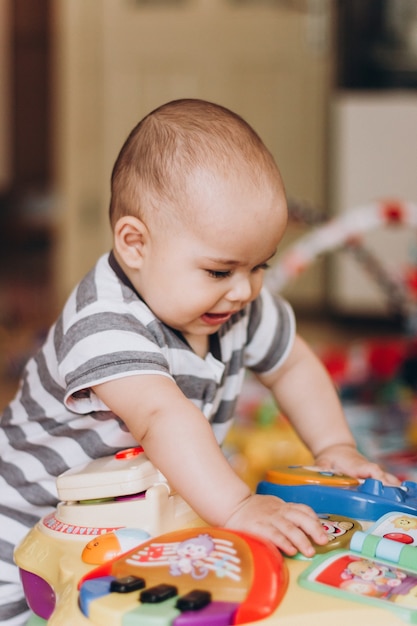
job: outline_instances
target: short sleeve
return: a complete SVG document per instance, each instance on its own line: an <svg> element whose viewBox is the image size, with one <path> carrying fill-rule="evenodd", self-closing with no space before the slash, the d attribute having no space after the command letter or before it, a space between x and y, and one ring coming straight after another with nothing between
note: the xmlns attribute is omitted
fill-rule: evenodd
<svg viewBox="0 0 417 626"><path fill-rule="evenodd" d="M61 337L61 349L56 353L60 356L58 367L61 375L65 382L65 393L64 402L70 410L81 413L105 409L91 391L92 386L115 379L140 374L156 374L170 377L169 366L162 347L158 345L152 333L142 324L132 316L103 313L91 314L87 318L83 318L66 330L65 335ZM56 334L61 331L57 327Z"/></svg>
<svg viewBox="0 0 417 626"><path fill-rule="evenodd" d="M272 294L264 287L259 296L251 305L248 328L248 341L245 351L245 366L256 373L263 374L268 373L278 368L286 359L291 350L294 341L296 329L295 318L292 308L286 300L279 296Z"/></svg>

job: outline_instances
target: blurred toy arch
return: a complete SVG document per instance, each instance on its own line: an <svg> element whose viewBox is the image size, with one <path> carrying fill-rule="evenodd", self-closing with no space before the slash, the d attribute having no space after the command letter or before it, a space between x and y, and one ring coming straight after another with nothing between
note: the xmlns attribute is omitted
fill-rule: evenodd
<svg viewBox="0 0 417 626"><path fill-rule="evenodd" d="M313 230L300 238L283 252L267 276L268 285L273 292L281 292L289 282L295 279L321 256L338 251L346 251L351 254L380 289L386 300L388 311L403 321L404 330L412 335L417 335L417 235L413 249L409 250L409 262L402 268L389 268L366 244L366 235L381 228L397 230L400 228L417 229L417 203L394 199L377 201L357 207L327 221L323 215L312 209L306 204L296 200L289 200L289 213L291 221L313 226Z"/></svg>

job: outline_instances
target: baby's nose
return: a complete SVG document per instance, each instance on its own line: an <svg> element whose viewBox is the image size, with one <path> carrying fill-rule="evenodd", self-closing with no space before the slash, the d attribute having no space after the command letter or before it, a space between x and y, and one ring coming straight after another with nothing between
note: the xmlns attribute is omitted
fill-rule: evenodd
<svg viewBox="0 0 417 626"><path fill-rule="evenodd" d="M252 293L252 285L250 279L245 277L242 277L236 280L229 291L228 296L229 300L237 302L245 302L250 300Z"/></svg>

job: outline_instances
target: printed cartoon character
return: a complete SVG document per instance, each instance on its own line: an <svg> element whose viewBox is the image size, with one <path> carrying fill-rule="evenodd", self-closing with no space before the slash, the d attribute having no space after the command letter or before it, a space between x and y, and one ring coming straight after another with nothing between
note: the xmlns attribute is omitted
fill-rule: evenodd
<svg viewBox="0 0 417 626"><path fill-rule="evenodd" d="M360 559L352 562L347 566L347 574L365 581L372 581L380 591L384 591L386 586L389 590L400 585L402 580L406 575L404 572L387 566L364 559Z"/></svg>
<svg viewBox="0 0 417 626"><path fill-rule="evenodd" d="M346 581L340 586L363 595L380 597L396 603L412 606L416 601L417 577L413 575L409 575L405 572L382 564L363 559L350 562L342 576Z"/></svg>
<svg viewBox="0 0 417 626"><path fill-rule="evenodd" d="M356 579L350 579L344 581L340 584L340 588L356 594L370 597L372 596L377 597L378 595L377 590L372 583Z"/></svg>
<svg viewBox="0 0 417 626"><path fill-rule="evenodd" d="M202 534L183 541L179 543L176 551L176 555L172 561L170 567L170 573L174 576L179 576L182 574L189 574L196 579L201 579L207 576L209 570L207 566L203 561L214 551L215 547L213 540L208 534Z"/></svg>
<svg viewBox="0 0 417 626"><path fill-rule="evenodd" d="M405 515L397 518L393 521L393 525L397 528L409 531L413 529L417 529L417 519Z"/></svg>
<svg viewBox="0 0 417 626"><path fill-rule="evenodd" d="M345 534L354 527L354 523L347 520L340 520L320 519L323 528L328 535L328 541L331 542Z"/></svg>

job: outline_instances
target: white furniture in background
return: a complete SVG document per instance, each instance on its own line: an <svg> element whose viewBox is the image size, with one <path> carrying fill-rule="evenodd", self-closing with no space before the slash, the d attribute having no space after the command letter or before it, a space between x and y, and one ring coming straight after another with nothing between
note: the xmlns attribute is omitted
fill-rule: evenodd
<svg viewBox="0 0 417 626"><path fill-rule="evenodd" d="M417 91L341 92L335 96L332 105L331 146L330 154L331 208L335 215L354 209L377 199L397 198L417 202ZM359 315L380 315L387 311L385 299L381 297L381 290L351 255L339 252L331 257L330 266L329 298L332 307L337 313ZM407 228L398 227L376 231L367 236L366 245L391 271L402 273L406 264L414 257L417 262L417 233Z"/></svg>

